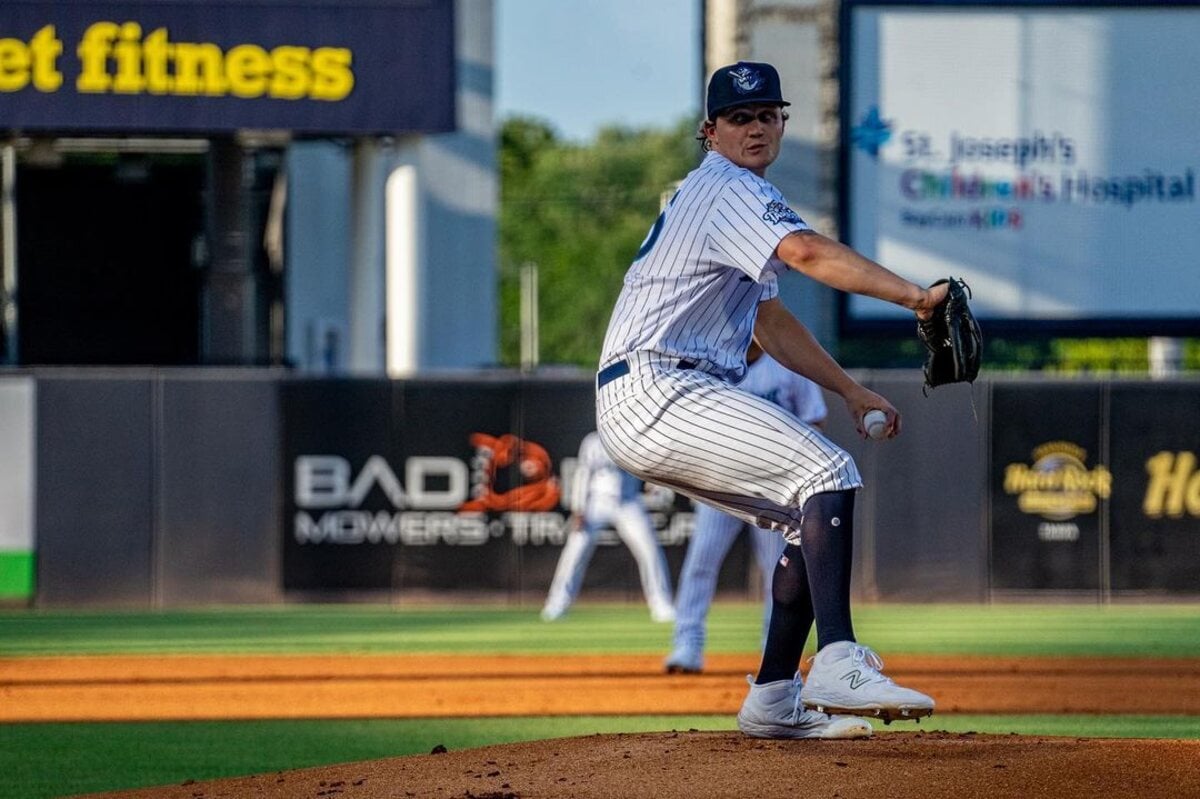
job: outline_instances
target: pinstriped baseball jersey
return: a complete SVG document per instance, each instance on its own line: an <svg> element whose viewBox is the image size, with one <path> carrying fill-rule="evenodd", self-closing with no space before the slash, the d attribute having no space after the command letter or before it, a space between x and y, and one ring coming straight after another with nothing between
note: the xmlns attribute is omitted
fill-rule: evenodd
<svg viewBox="0 0 1200 799"><path fill-rule="evenodd" d="M814 494L858 488L862 481L850 455L774 404L734 387L746 375L745 352L753 332L758 303L778 296L777 275L787 267L773 255L783 236L808 228L771 184L713 151L685 180L652 229L627 274L605 338L597 395L598 428L606 449L621 467L649 481L660 483L759 526L781 531L789 541L798 542L804 502Z"/></svg>
<svg viewBox="0 0 1200 799"><path fill-rule="evenodd" d="M600 364L605 365L631 351L649 351L702 364L706 370L737 383L745 373L745 352L751 337L756 304L779 295L776 277L788 268L772 255L781 238L790 232L809 229L772 184L712 151L685 180L653 226L627 274L606 335Z"/></svg>

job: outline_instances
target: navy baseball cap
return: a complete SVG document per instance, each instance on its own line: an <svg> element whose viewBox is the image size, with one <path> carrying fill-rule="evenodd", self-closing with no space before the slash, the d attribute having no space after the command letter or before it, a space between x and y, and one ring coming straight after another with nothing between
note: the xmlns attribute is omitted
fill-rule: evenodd
<svg viewBox="0 0 1200 799"><path fill-rule="evenodd" d="M740 61L735 64L722 67L715 71L709 81L706 103L707 119L714 120L721 111L737 106L756 103L786 106L791 104L782 99L780 81L777 70L771 65L766 63Z"/></svg>

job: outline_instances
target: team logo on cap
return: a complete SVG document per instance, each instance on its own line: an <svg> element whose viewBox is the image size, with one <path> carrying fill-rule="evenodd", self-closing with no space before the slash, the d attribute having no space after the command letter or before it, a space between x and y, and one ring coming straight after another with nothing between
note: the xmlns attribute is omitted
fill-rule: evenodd
<svg viewBox="0 0 1200 799"><path fill-rule="evenodd" d="M749 94L759 89L763 84L762 78L758 71L746 66L742 66L734 70L730 70L728 74L732 77L735 90L741 94Z"/></svg>

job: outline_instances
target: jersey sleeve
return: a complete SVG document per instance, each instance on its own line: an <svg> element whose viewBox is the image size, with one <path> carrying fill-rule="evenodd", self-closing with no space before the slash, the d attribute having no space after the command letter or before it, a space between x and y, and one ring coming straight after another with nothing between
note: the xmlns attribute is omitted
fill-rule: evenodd
<svg viewBox="0 0 1200 799"><path fill-rule="evenodd" d="M762 281L766 275L774 275L779 263L772 257L780 241L789 233L811 229L786 203L781 193L769 183L746 173L725 184L718 199L714 202L708 221L709 244L721 261L740 270L757 281Z"/></svg>

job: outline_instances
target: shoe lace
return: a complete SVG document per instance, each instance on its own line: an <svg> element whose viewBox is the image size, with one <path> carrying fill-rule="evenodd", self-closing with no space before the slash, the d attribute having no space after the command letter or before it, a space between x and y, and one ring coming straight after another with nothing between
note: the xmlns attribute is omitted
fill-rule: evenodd
<svg viewBox="0 0 1200 799"><path fill-rule="evenodd" d="M892 680L881 673L884 667L884 663L881 657L867 646L855 644L853 654L853 661L864 669L869 670L881 680L892 682Z"/></svg>
<svg viewBox="0 0 1200 799"><path fill-rule="evenodd" d="M791 716L792 724L797 724L801 714L806 710L801 703L801 697L802 677L798 671L794 676L792 685L793 705Z"/></svg>

